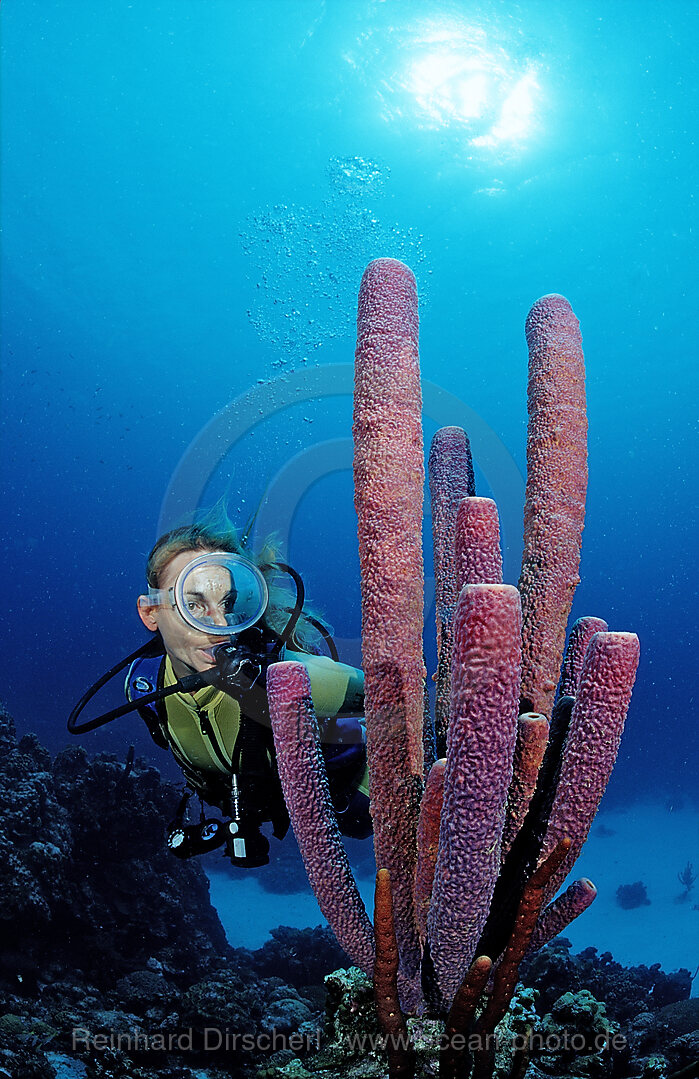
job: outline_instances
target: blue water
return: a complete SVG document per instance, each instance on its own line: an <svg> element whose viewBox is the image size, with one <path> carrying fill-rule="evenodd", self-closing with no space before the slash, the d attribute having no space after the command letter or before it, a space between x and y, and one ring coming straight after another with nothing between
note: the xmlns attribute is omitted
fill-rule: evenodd
<svg viewBox="0 0 699 1079"><path fill-rule="evenodd" d="M422 378L455 397L453 415L426 414L426 440L439 423L473 423L481 493L495 492L504 518L508 580L516 580L522 535L507 522L520 520L526 426L525 313L538 296L555 290L568 296L581 322L586 356L590 431L590 482L580 585L572 614L596 614L641 636L643 659L609 800L623 804L652 796L674 805L693 797L697 747L695 688L696 414L695 207L697 84L692 43L699 32L699 10L693 2L454 4L351 0L208 0L207 4L74 0L69 9L39 0L2 4L3 55L2 472L6 598L2 696L23 730L35 730L54 751L68 742L64 721L74 700L94 678L143 639L135 607L146 555L172 507L185 514L227 490L241 524L272 484L265 520L289 535L289 560L303 573L309 595L334 625L345 660L359 662L359 582L350 466L351 384L356 296L362 269L373 256L394 255L413 265L421 293ZM130 742L165 766L133 716L85 738L87 746L123 753ZM212 440L206 425L251 388L258 396L238 406L241 428ZM201 468L186 481L177 470L194 442L201 448ZM491 443L502 451L499 465L487 456ZM427 614L427 655L435 654Z"/></svg>

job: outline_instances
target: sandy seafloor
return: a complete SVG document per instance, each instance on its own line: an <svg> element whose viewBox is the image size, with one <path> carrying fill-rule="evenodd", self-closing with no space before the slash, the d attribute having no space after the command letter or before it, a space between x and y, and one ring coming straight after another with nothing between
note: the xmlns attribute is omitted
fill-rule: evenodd
<svg viewBox="0 0 699 1079"><path fill-rule="evenodd" d="M570 880L587 876L597 885L598 895L592 906L565 931L575 951L594 945L600 953L610 950L615 960L627 965L660 963L665 972L687 967L693 975L699 967L699 810L652 805L635 805L630 808L599 813ZM223 869L208 867L212 901L216 907L230 943L236 947L258 948L267 940L270 929L281 924L300 928L325 924L310 889L282 896L265 891L253 877L238 876L234 882ZM630 910L622 908L615 899L618 886L642 881L646 886L649 903ZM690 862L698 879L686 901L676 901L683 889L677 875ZM373 908L373 879L357 878L360 891L369 911ZM699 996L699 974L693 980L693 996Z"/></svg>

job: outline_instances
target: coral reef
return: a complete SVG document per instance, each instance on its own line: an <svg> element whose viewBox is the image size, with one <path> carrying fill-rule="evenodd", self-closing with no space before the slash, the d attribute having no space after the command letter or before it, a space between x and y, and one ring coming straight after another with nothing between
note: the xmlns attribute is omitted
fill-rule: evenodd
<svg viewBox="0 0 699 1079"><path fill-rule="evenodd" d="M217 1079L224 1076L254 1076L274 1049L275 1039L285 1038L299 1050L316 1043L324 1009L323 975L348 960L328 930L276 930L265 947L256 952L230 949L209 899L207 878L197 861L183 862L169 855L163 843L163 826L179 801L179 792L139 759L128 772L112 754L89 759L84 750L72 748L52 757L33 734L17 739L12 718L0 710L0 887L4 902L0 906L0 1074L17 1079L118 1079L163 1079Z"/></svg>
<svg viewBox="0 0 699 1079"><path fill-rule="evenodd" d="M616 894L616 901L619 906L624 909L634 909L638 907L650 904L650 899L648 898L646 885L641 881L637 881L633 883L620 885L617 889Z"/></svg>
<svg viewBox="0 0 699 1079"><path fill-rule="evenodd" d="M253 952L246 953L246 962L253 967L257 975L264 978L273 977L282 978L294 987L306 989L322 985L326 974L347 962L347 956L337 943L333 933L326 927L319 926L314 929L297 929L281 926L270 930L270 939L260 948ZM320 999L324 1002L324 993Z"/></svg>
<svg viewBox="0 0 699 1079"><path fill-rule="evenodd" d="M573 957L568 942L560 939L524 964L525 985L519 985L498 1028L494 1075L499 1079L526 1074L526 1079L584 1079L593 1075L609 1079L637 1079L655 1074L667 1078L693 1060L691 1053L699 1041L699 1001L686 998L690 988L688 971L666 976L657 968L624 968L608 955L598 956L593 948ZM308 1079L316 1076L331 1079L386 1079L383 1049L386 1039L373 1005L374 988L370 979L356 968L334 972L325 979L328 992L322 1049L291 1060L278 1053L259 1074L260 1079ZM440 1021L423 1016L407 1018L407 1029L415 1055L415 1075L421 1079L468 1075L462 1070L451 1070L452 1062L444 1052L445 1035L456 1034L460 1026L445 1030ZM463 998L463 1008L475 1010L474 999ZM668 996L673 1003L661 1003Z"/></svg>
<svg viewBox="0 0 699 1079"><path fill-rule="evenodd" d="M688 998L691 990L691 978L689 970L683 969L666 975L657 963L650 967L643 965L626 968L613 960L611 953L605 952L600 955L593 946L575 955L571 954L569 941L562 936L539 952L526 958L520 972L525 984L535 986L540 991L542 1007L548 1008L556 998L566 991L587 988L600 1000L604 1000L615 1019L628 1021L639 1011L653 1011L673 1002Z"/></svg>
<svg viewBox="0 0 699 1079"><path fill-rule="evenodd" d="M172 816L179 793L161 782L158 772L139 761L123 785L124 767L108 754L90 761L82 748L70 748L52 758L32 734L15 741L11 717L0 713L4 750L0 759L0 802L4 821L0 838L0 889L5 900L0 908L0 975L25 985L65 968L78 969L95 983L142 967L155 954L168 969L205 970L208 963L226 954L227 946L218 918L209 904L207 879L190 863L175 867L163 844L163 822Z"/></svg>
<svg viewBox="0 0 699 1079"><path fill-rule="evenodd" d="M547 1075L559 1073L561 1064L567 1064L566 1073L572 1077L603 1076L608 1075L612 1069L612 1056L619 1031L618 1025L608 1021L605 1005L597 1000L589 990L583 989L576 993L568 991L556 1000L537 1028L536 1033L543 1049L537 1058L537 1068ZM624 1048L622 1040L618 1039L619 1050Z"/></svg>

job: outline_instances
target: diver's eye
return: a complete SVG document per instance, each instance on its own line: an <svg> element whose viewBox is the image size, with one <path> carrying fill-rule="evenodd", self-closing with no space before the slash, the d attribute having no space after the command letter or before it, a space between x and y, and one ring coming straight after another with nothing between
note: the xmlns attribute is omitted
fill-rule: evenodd
<svg viewBox="0 0 699 1079"><path fill-rule="evenodd" d="M230 592L223 600L221 606L224 613L229 614L234 612L236 600L236 595Z"/></svg>

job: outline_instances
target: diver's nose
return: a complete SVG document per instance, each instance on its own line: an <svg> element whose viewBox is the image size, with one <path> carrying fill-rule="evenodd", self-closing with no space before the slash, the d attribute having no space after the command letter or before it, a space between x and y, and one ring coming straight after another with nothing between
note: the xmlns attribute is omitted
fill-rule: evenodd
<svg viewBox="0 0 699 1079"><path fill-rule="evenodd" d="M227 622L225 614L219 607L216 606L209 609L207 616L207 621L213 625L226 626Z"/></svg>

